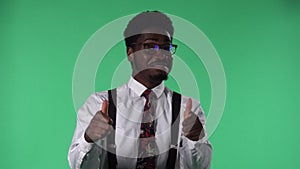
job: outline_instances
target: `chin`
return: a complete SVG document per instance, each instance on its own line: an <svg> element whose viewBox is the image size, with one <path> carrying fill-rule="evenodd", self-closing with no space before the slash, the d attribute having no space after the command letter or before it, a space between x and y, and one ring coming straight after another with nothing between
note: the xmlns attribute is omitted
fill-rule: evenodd
<svg viewBox="0 0 300 169"><path fill-rule="evenodd" d="M155 70L151 70L151 72L149 76L152 81L160 81L167 80L168 78L168 73L162 70L158 69L153 69Z"/></svg>

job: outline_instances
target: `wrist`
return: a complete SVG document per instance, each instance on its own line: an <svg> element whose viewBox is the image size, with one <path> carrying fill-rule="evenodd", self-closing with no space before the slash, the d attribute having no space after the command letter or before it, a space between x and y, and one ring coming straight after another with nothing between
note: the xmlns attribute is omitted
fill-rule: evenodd
<svg viewBox="0 0 300 169"><path fill-rule="evenodd" d="M86 142L91 143L95 142L88 136L86 132L84 134L84 138Z"/></svg>

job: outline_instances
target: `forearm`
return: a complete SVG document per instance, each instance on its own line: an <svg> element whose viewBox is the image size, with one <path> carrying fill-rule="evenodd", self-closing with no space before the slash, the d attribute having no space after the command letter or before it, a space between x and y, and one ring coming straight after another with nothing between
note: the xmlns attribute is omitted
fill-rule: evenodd
<svg viewBox="0 0 300 169"><path fill-rule="evenodd" d="M101 100L102 100L106 99L101 97L96 94L92 94L86 101L84 105L78 110L77 117L77 121L75 130L71 145L69 150L68 157L69 164L71 169L79 169L79 168L84 165L82 164L87 162L92 164L95 160L91 160L91 157L97 156L98 155L94 152L100 153L97 151L93 151L94 149L93 147L94 143L89 143L85 140L84 135L89 125L91 120L95 115L97 111L101 110L101 106L97 106L102 104ZM104 93L98 93L102 96L101 94L106 94ZM90 154L95 154L93 155Z"/></svg>
<svg viewBox="0 0 300 169"><path fill-rule="evenodd" d="M72 143L69 150L68 157L69 164L71 169L79 169L83 160L87 153L91 150L92 146L92 144L85 141L83 136L79 136L78 139L75 135L72 142Z"/></svg>
<svg viewBox="0 0 300 169"><path fill-rule="evenodd" d="M80 169L99 169L99 168L101 164L102 167L101 162L102 157L103 159L104 153L103 149L98 146L97 144L93 144L93 145L91 149L84 157L81 163Z"/></svg>
<svg viewBox="0 0 300 169"><path fill-rule="evenodd" d="M187 122L182 124L193 124L193 127L189 130L184 130L184 127L183 130L183 134L181 134L182 143L182 147L179 147L180 167L182 169L210 169L211 160L212 156L212 148L208 140L206 130L205 131L206 119L203 110L200 105L199 101L194 100L193 104L192 102L193 107L189 109L191 113L192 112L198 116L198 125L196 125L196 120L195 123L194 123L190 121L185 121ZM187 98L185 98L185 102L183 103L187 103ZM185 109L188 109L188 106L186 106ZM191 134L186 134L185 132L189 133ZM200 139L194 139L195 137ZM191 141L193 140L198 140L196 141Z"/></svg>

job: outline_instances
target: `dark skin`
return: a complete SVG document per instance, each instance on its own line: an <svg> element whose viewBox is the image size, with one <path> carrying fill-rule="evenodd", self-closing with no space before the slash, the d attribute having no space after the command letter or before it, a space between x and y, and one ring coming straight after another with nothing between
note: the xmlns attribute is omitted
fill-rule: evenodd
<svg viewBox="0 0 300 169"><path fill-rule="evenodd" d="M203 129L203 127L199 119L191 110L192 106L192 101L190 97L188 101L186 104L186 108L184 113L183 130L182 128L184 136L193 141L197 141L198 140L204 136Z"/></svg>
<svg viewBox="0 0 300 169"><path fill-rule="evenodd" d="M158 34L144 34L137 39L136 45L127 48L127 53L128 59L131 64L133 70L131 75L138 81L148 88L151 89L159 85L162 81L167 79L168 74L172 67L173 56L170 53L160 49L156 52L152 54L147 53L150 49L144 49L144 45L151 44L165 45L171 43L171 39L167 36L162 35Z"/></svg>
<svg viewBox="0 0 300 169"><path fill-rule="evenodd" d="M172 67L173 57L163 51L159 51L150 57L146 50L143 49L143 44L154 43L159 45L170 44L172 41L171 37L164 33L164 35L158 34L147 34L140 36L137 40L137 44L140 44L133 47L127 47L127 55L128 59L132 66L132 74L133 78L145 86L149 89L151 89L161 84L163 80L166 80L169 73ZM112 127L109 123L109 118L107 114L107 101L105 100L102 105L102 110L96 113L96 114L91 121L85 133L85 138L87 142L92 142L96 141L105 137L110 130L112 130ZM191 140L196 141L203 137L203 127L196 114L191 111L192 107L192 101L190 98L186 104L186 108L184 114L183 129L182 129L184 136Z"/></svg>

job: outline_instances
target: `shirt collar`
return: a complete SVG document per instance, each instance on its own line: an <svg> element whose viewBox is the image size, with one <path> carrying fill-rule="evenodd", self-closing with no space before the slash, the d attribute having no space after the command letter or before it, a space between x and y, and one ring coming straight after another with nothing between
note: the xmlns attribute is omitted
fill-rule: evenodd
<svg viewBox="0 0 300 169"><path fill-rule="evenodd" d="M139 96L141 96L146 89L148 88L146 87L142 84L136 80L131 76L128 83L128 87L135 93ZM155 94L158 99L162 94L164 90L165 86L164 88L164 82L161 83L161 84L152 89L151 89Z"/></svg>

